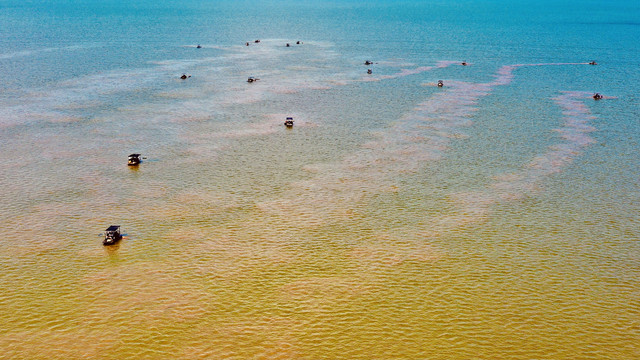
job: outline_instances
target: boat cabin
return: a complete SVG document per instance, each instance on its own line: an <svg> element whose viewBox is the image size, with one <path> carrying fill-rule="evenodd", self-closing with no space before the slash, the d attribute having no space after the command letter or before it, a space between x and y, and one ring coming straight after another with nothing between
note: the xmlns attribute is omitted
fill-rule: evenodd
<svg viewBox="0 0 640 360"><path fill-rule="evenodd" d="M116 225L110 225L105 231L105 237L103 241L103 245L112 245L114 244L122 238L122 236L120 232L120 226Z"/></svg>
<svg viewBox="0 0 640 360"><path fill-rule="evenodd" d="M128 157L128 165L130 166L134 166L140 164L141 160L140 158L141 154L130 154Z"/></svg>
<svg viewBox="0 0 640 360"><path fill-rule="evenodd" d="M293 123L294 123L293 117L287 117L284 123L285 126L289 128L293 127Z"/></svg>

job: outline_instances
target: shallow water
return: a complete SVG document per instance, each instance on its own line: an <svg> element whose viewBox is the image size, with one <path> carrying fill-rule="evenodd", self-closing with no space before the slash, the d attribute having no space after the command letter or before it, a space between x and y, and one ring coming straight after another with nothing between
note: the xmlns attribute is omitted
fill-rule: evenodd
<svg viewBox="0 0 640 360"><path fill-rule="evenodd" d="M140 3L133 5L114 0L95 4L72 0L52 4L7 2L0 7L0 26L9 30L0 40L0 157L0 219L5 225L0 256L0 358L429 359L474 358L552 359L587 358L630 359L639 358L640 276L638 70L635 51L640 37L639 7L622 2L485 3L331 2ZM109 224L121 224L126 237L114 247L102 247L100 234ZM126 156L137 151L146 157L140 167L126 167ZM296 119L293 129L283 127L286 116ZM591 96L597 91L606 97L596 102ZM261 79L251 85L245 81L250 75Z"/></svg>

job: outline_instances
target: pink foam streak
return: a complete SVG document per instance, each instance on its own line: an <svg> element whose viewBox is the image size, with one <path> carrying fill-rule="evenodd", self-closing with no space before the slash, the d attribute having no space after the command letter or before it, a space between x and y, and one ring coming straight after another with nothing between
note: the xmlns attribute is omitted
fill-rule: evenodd
<svg viewBox="0 0 640 360"><path fill-rule="evenodd" d="M402 69L398 72L394 74L384 75L377 77L367 77L363 78L363 81L375 81L392 79L414 75L429 71L436 69L440 69L445 68L458 63L459 62L453 61L438 61L435 66L423 66L411 69Z"/></svg>
<svg viewBox="0 0 640 360"><path fill-rule="evenodd" d="M514 76L513 71L520 67L528 67L551 66L556 66L579 65L589 65L589 63L573 63L568 62L564 63L539 63L519 64L507 65L503 66L499 69L495 81L489 84L493 86L500 85L507 85L512 81Z"/></svg>

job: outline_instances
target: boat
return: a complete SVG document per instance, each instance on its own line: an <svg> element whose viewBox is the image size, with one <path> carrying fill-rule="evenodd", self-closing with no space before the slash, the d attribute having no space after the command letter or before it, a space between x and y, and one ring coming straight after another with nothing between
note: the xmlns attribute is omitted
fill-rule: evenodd
<svg viewBox="0 0 640 360"><path fill-rule="evenodd" d="M252 76L248 78L247 81L248 83L252 83L258 81L259 79Z"/></svg>
<svg viewBox="0 0 640 360"><path fill-rule="evenodd" d="M199 49L203 47L199 44L195 47Z"/></svg>
<svg viewBox="0 0 640 360"><path fill-rule="evenodd" d="M293 117L287 117L284 123L285 126L289 128L293 127L294 122Z"/></svg>
<svg viewBox="0 0 640 360"><path fill-rule="evenodd" d="M593 99L598 100L602 99L604 97L601 94L597 93L596 92L593 96Z"/></svg>
<svg viewBox="0 0 640 360"><path fill-rule="evenodd" d="M141 160L140 158L141 154L130 154L128 157L128 165L131 166L136 166L136 165L140 164Z"/></svg>
<svg viewBox="0 0 640 360"><path fill-rule="evenodd" d="M108 245L112 245L119 241L122 237L121 233L120 232L120 226L116 225L110 225L105 231L105 237L103 241L103 245L107 246Z"/></svg>
<svg viewBox="0 0 640 360"><path fill-rule="evenodd" d="M438 80L437 86L439 87L443 87L444 85L444 84L442 80Z"/></svg>

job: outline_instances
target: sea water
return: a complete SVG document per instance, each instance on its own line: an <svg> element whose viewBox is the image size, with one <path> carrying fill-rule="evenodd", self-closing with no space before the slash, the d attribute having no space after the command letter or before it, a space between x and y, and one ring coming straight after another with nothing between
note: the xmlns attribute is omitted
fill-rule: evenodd
<svg viewBox="0 0 640 360"><path fill-rule="evenodd" d="M640 4L626 1L267 1L5 1L0 4L0 243L0 358L307 359L568 359L583 358L634 359L640 357L640 279L639 98ZM121 225L125 236L116 246L103 247L101 233L111 224ZM129 153L141 153L145 158L138 168L125 165ZM292 130L282 124L289 115L296 121ZM247 84L249 75L261 79Z"/></svg>

